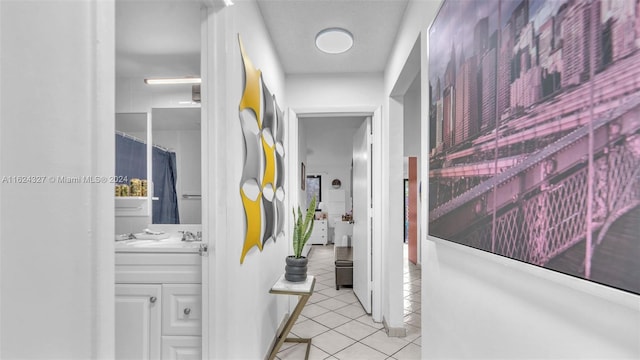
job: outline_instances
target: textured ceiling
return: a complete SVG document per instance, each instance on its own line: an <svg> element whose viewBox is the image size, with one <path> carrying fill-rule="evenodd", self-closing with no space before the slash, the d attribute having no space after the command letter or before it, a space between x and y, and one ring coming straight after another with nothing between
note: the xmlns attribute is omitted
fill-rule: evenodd
<svg viewBox="0 0 640 360"><path fill-rule="evenodd" d="M258 0L258 5L285 72L289 74L358 73L383 72L408 1L404 0ZM119 77L187 76L200 74L200 14L202 0L117 0L116 5L116 70ZM320 52L315 46L315 37L318 32L328 27L342 27L354 34L354 46L345 54L331 55Z"/></svg>
<svg viewBox="0 0 640 360"><path fill-rule="evenodd" d="M383 72L394 43L408 0L258 0L259 7L286 74L343 73ZM350 31L354 37L354 46L344 54L333 55L323 53L315 47L315 37L318 32L328 27L341 27Z"/></svg>

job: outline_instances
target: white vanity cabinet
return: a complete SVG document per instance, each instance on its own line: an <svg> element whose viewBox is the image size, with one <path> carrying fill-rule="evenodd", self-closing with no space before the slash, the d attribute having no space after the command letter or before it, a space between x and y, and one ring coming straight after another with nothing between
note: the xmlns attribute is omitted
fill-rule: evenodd
<svg viewBox="0 0 640 360"><path fill-rule="evenodd" d="M198 253L138 253L116 252L116 285L115 289L116 307L116 359L174 359L178 360L201 359L201 258Z"/></svg>
<svg viewBox="0 0 640 360"><path fill-rule="evenodd" d="M314 220L314 225L311 236L308 241L311 244L319 244L326 245L328 242L328 238L327 219L321 220Z"/></svg>

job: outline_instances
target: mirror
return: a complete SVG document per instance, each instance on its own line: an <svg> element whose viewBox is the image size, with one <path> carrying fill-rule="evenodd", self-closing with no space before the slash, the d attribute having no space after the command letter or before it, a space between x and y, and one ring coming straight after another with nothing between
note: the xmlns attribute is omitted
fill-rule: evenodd
<svg viewBox="0 0 640 360"><path fill-rule="evenodd" d="M147 146L148 138L147 127L148 129L149 118L147 113L116 113L115 124L116 171L117 183L121 188L131 184L131 180L135 179L147 181L149 171L147 159L149 150ZM121 190L116 187L116 196L121 197L146 197L148 192L142 193L143 188L131 190L131 188Z"/></svg>
<svg viewBox="0 0 640 360"><path fill-rule="evenodd" d="M152 223L157 224L201 224L202 219L201 152L201 109L197 107L184 107L182 108L153 108L151 114L153 147L152 152L153 193L154 199L152 203Z"/></svg>

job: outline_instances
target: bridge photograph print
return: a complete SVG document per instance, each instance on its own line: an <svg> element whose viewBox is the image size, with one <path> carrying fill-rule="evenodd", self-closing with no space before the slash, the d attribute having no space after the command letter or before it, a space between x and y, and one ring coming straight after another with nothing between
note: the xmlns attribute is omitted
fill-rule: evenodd
<svg viewBox="0 0 640 360"><path fill-rule="evenodd" d="M429 220L429 235L634 293L640 294L640 135L640 0L514 0L458 1L446 0L429 30Z"/></svg>

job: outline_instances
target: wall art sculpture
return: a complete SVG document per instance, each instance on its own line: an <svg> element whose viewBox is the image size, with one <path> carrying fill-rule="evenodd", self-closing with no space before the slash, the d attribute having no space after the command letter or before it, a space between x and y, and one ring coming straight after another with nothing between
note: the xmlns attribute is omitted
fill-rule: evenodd
<svg viewBox="0 0 640 360"><path fill-rule="evenodd" d="M640 119L640 0L522 0L444 1L429 31L429 94L430 110L429 231L431 235L631 292L640 293Z"/></svg>
<svg viewBox="0 0 640 360"><path fill-rule="evenodd" d="M261 251L268 241L277 239L284 236L284 201L285 197L284 184L284 115L278 106L275 97L269 90L263 80L261 71L255 68L247 54L239 34L238 38L244 71L244 90L239 106L239 115L244 141L244 164L240 186L240 192L245 214L246 233L239 263L243 263L246 255L254 246Z"/></svg>

